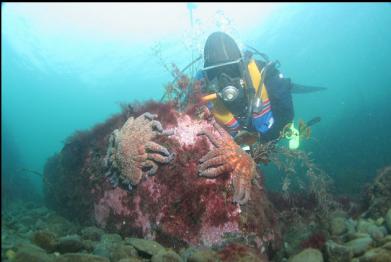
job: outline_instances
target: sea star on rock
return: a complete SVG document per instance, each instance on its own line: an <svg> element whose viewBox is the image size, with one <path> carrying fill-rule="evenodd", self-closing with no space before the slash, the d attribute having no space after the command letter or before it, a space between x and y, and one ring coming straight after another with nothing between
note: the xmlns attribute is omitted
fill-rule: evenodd
<svg viewBox="0 0 391 262"><path fill-rule="evenodd" d="M256 164L249 154L243 151L239 145L235 143L231 135L215 122L214 125L220 136L216 136L207 130L200 131L197 135L206 135L216 148L209 152L200 159L199 172L199 176L214 178L224 173L232 173L232 181L234 189L233 201L240 204L245 204L250 199L251 181L257 176Z"/></svg>
<svg viewBox="0 0 391 262"><path fill-rule="evenodd" d="M120 129L114 130L109 139L109 146L105 160L105 164L109 169L105 176L110 177L110 181L116 186L121 178L123 184L128 185L129 189L138 184L145 175L154 175L158 168L157 163L167 163L171 161L174 155L169 153L168 149L152 141L157 135L171 135L172 131L163 130L161 123L156 120L157 115L146 112L135 119L131 116Z"/></svg>

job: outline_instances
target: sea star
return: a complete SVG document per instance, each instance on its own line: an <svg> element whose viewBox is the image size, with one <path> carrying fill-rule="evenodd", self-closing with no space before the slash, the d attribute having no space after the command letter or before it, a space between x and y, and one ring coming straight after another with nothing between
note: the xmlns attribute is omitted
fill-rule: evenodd
<svg viewBox="0 0 391 262"><path fill-rule="evenodd" d="M128 189L140 183L141 179L147 175L154 175L158 168L156 162L161 163L168 163L173 159L174 155L169 153L168 149L152 141L157 135L171 135L172 131L163 130L161 123L156 120L157 115L147 112L136 118L130 117L120 129L114 130L109 139L109 146L105 160L105 164L109 169L106 175L115 187L121 178L123 184L128 185Z"/></svg>
<svg viewBox="0 0 391 262"><path fill-rule="evenodd" d="M227 172L232 174L232 181L234 189L233 201L240 204L245 204L250 199L251 181L257 176L256 164L252 158L238 145L236 144L231 135L215 122L214 125L220 136L214 136L211 132L204 130L198 133L198 135L206 135L216 148L209 152L200 159L199 172L199 176L214 178L222 174Z"/></svg>

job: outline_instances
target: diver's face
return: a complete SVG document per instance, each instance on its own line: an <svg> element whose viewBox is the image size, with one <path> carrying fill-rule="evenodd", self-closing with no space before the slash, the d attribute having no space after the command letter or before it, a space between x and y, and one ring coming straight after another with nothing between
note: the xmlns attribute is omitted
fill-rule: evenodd
<svg viewBox="0 0 391 262"><path fill-rule="evenodd" d="M226 87L231 85L239 88L242 82L241 61L237 59L237 61L230 62L219 65L209 67L204 69L204 71L206 74L207 80L209 84L208 89L212 91L219 92Z"/></svg>
<svg viewBox="0 0 391 262"><path fill-rule="evenodd" d="M245 115L246 109L246 98L244 92L244 81L242 78L241 65L240 60L235 63L224 64L220 66L213 67L206 70L205 69L208 80L208 89L213 92L217 93L219 99L221 99L226 107L233 113L237 116Z"/></svg>
<svg viewBox="0 0 391 262"><path fill-rule="evenodd" d="M204 69L204 70L209 81L213 81L214 78L219 77L222 75L220 74L225 74L232 78L242 77L241 76L241 67L240 60L237 60L237 61L226 63L219 65L209 67Z"/></svg>

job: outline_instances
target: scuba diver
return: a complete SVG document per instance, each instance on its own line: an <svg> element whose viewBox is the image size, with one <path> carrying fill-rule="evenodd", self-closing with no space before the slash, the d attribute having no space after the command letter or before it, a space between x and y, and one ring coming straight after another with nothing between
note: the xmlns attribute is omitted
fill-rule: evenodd
<svg viewBox="0 0 391 262"><path fill-rule="evenodd" d="M197 73L196 79L201 81L202 85L203 100L218 123L222 124L230 133L238 144L243 144L245 150L258 140L261 143L279 139L286 127L293 127L294 109L292 99L292 91L296 90L299 93L314 92L325 88L309 87L293 84L289 78L285 78L278 69L279 61L269 61L266 55L253 50L264 59L255 61L253 52L247 51L242 54L234 39L224 32L214 32L207 38L204 48L204 68ZM288 129L292 136L292 130ZM312 124L319 121L312 121Z"/></svg>

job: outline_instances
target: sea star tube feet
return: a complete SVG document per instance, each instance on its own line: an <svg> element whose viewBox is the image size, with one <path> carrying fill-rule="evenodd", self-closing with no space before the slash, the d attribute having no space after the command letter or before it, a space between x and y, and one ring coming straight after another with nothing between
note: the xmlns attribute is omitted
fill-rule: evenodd
<svg viewBox="0 0 391 262"><path fill-rule="evenodd" d="M234 191L233 201L239 204L246 204L250 198L251 186L251 181L257 176L256 164L252 158L244 151L235 142L228 132L223 129L216 121L213 124L219 135L216 135L207 130L203 130L197 134L200 135L206 135L216 148L213 149L200 159L199 172L199 176L214 178L222 174L227 172L231 174L233 178L232 183L233 183Z"/></svg>
<svg viewBox="0 0 391 262"><path fill-rule="evenodd" d="M169 163L173 157L165 147L151 140L160 135L170 136L173 132L170 130L164 130L160 122L156 120L157 115L146 112L135 119L130 116L121 129L117 129L113 131L109 139L109 146L105 160L105 164L109 169L108 173L114 175L109 178L114 184L115 187L118 183L118 179L112 178L118 174L122 182L130 183L130 188L139 184L142 179L147 175L154 175L158 168L157 163Z"/></svg>

